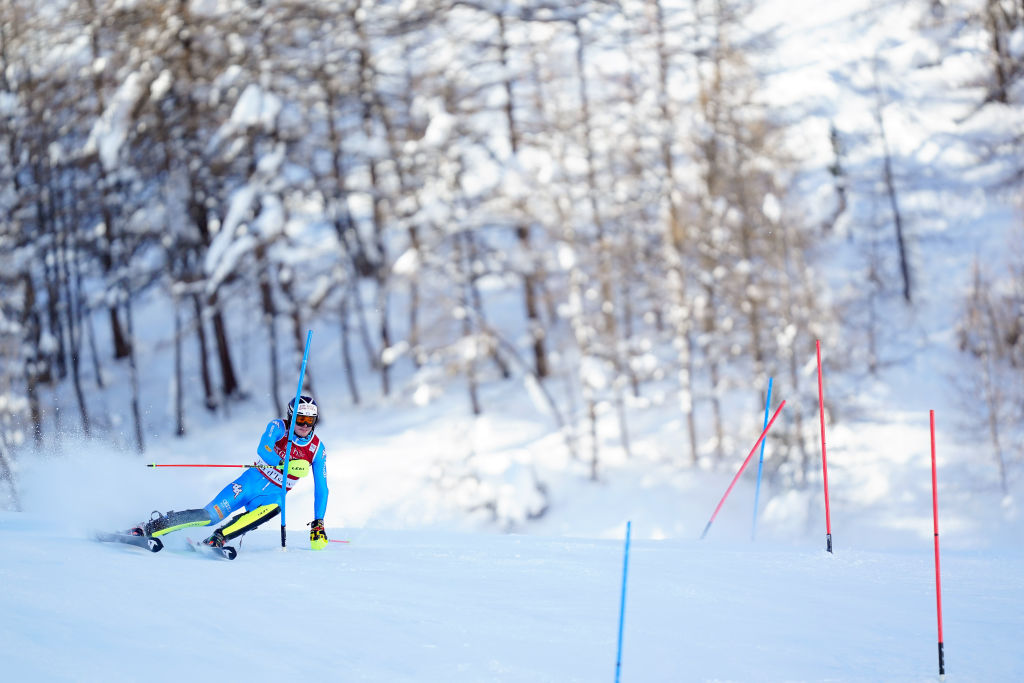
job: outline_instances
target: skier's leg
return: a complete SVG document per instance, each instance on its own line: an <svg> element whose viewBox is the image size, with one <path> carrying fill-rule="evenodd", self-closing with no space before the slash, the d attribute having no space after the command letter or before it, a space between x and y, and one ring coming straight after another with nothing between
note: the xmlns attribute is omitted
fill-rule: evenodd
<svg viewBox="0 0 1024 683"><path fill-rule="evenodd" d="M246 508L252 508L251 501L260 494L269 481L255 469L247 469L244 473L226 486L204 507L214 524L218 524L229 517L231 513Z"/></svg>
<svg viewBox="0 0 1024 683"><path fill-rule="evenodd" d="M279 488L270 482L256 470L250 470L226 487L206 508L212 514L222 514L245 507L247 511L231 518L211 536L203 542L209 545L220 547L226 541L237 537L255 528L279 514Z"/></svg>
<svg viewBox="0 0 1024 683"><path fill-rule="evenodd" d="M217 530L224 540L230 540L254 529L265 522L277 516L280 512L280 506L276 503L259 506L234 518L227 525Z"/></svg>
<svg viewBox="0 0 1024 683"><path fill-rule="evenodd" d="M142 528L144 535L158 537L171 532L190 527L205 526L215 522L206 509L192 509L183 511L170 511L166 514L153 519L144 524Z"/></svg>
<svg viewBox="0 0 1024 683"><path fill-rule="evenodd" d="M250 500L261 493L267 481L256 469L249 469L229 484L208 504L204 508L179 511L172 511L151 520L142 526L143 534L151 536L159 536L185 528L206 526L219 523L227 517L231 511L245 507Z"/></svg>

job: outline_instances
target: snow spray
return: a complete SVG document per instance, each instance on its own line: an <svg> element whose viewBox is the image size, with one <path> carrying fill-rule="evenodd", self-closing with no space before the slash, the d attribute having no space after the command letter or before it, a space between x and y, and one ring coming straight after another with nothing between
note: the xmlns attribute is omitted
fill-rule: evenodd
<svg viewBox="0 0 1024 683"><path fill-rule="evenodd" d="M764 455L764 451L766 440L762 440L761 444L754 503L751 539L755 541L759 503L759 495L761 483ZM773 378L769 377L764 416L764 427L767 427L768 422L772 387Z"/></svg>
<svg viewBox="0 0 1024 683"><path fill-rule="evenodd" d="M287 472L289 468L290 456L294 434L295 421L297 416L305 372L312 335L312 330L308 330L300 372L297 391L289 427L287 447L282 471ZM283 478L281 489L281 547L286 548L286 530L285 503L287 491L287 480Z"/></svg>
<svg viewBox="0 0 1024 683"><path fill-rule="evenodd" d="M929 410L931 439L931 477L933 500L934 546L936 586L936 595L938 630L938 655L939 679L944 681L944 653L942 619L939 538L937 495L935 422L934 410Z"/></svg>
<svg viewBox="0 0 1024 683"><path fill-rule="evenodd" d="M699 538L704 539L712 524L729 494L758 447L765 438L766 434L784 406L787 401L783 400L761 433L759 438L742 464L718 504Z"/></svg>
<svg viewBox="0 0 1024 683"><path fill-rule="evenodd" d="M623 635L624 615L626 599L626 595L628 564L631 532L631 521L627 521L622 584L620 603L620 610L618 630L618 638L615 681L619 683L620 678Z"/></svg>
<svg viewBox="0 0 1024 683"><path fill-rule="evenodd" d="M826 451L825 426L824 419L823 397L820 340L816 340L818 379L819 406L823 473L826 525L826 549L828 553L833 553L830 519L828 481Z"/></svg>

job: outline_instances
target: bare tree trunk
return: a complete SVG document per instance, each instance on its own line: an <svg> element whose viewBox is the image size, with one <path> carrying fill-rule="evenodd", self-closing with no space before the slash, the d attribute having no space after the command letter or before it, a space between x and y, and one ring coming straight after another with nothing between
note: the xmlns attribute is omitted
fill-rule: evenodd
<svg viewBox="0 0 1024 683"><path fill-rule="evenodd" d="M297 357L301 361L305 347L306 331L300 312L300 307L296 305L292 308L291 316L293 335ZM315 394L314 382L311 367L307 364L303 381L303 392L311 395Z"/></svg>
<svg viewBox="0 0 1024 683"><path fill-rule="evenodd" d="M22 512L22 507L13 471L10 466L6 448L2 438L0 438L0 481L6 482L9 488L9 499L11 502L11 506L5 506L5 509L10 509L16 512Z"/></svg>
<svg viewBox="0 0 1024 683"><path fill-rule="evenodd" d="M1015 27L1002 6L1001 0L986 0L984 24L989 33L995 84L988 99L1005 104L1009 103L1009 95L1008 91L1017 71L1021 69L1019 62L1014 67L1014 59L1007 47L1007 39L1013 32Z"/></svg>
<svg viewBox="0 0 1024 683"><path fill-rule="evenodd" d="M716 458L720 461L724 459L724 432L721 403L721 383L719 363L715 360L710 361L711 399L715 438L716 442L715 447L715 452Z"/></svg>
<svg viewBox="0 0 1024 683"><path fill-rule="evenodd" d="M538 377L544 378L550 373L545 345L545 332L539 313L537 301L537 290L540 282L536 261L531 243L529 226L525 223L525 217L521 217L515 231L522 253L530 259L531 266L523 275L523 296L526 316L532 342L532 350L534 361L534 369ZM504 80L505 99L505 116L512 155L517 157L520 147L520 135L518 123L515 116L515 101L512 79L507 76ZM496 17L498 23L500 60L503 73L509 74L508 46L504 14L498 10ZM520 211L525 213L525 206L519 206Z"/></svg>
<svg viewBox="0 0 1024 683"><path fill-rule="evenodd" d="M467 283L470 299L469 303L475 312L475 317L484 328L489 327L476 277L473 272L473 264L477 261L478 255L476 240L472 233L466 232L464 236L466 244L467 259L466 268ZM497 367L502 378L507 379L512 375L507 363L502 356L496 344L490 344L486 350Z"/></svg>
<svg viewBox="0 0 1024 683"><path fill-rule="evenodd" d="M209 303L210 307L214 312L211 317L213 325L215 338L222 378L222 396L229 397L239 395L241 392L234 369L223 316L219 309L216 291L211 297Z"/></svg>
<svg viewBox="0 0 1024 683"><path fill-rule="evenodd" d="M594 225L597 231L596 238L598 253L598 279L601 296L601 316L608 358L614 369L611 390L615 396L616 406L624 402L622 386L618 379L625 376L619 345L620 334L616 318L617 309L612 282L614 276L614 265L611 255L611 242L598 200L599 189L597 180L596 153L592 139L593 135L587 81L585 74L585 44L579 20L574 20L573 25L577 45L576 63L583 133L583 142L586 158L588 197ZM631 457L625 411L620 409L617 413L623 447L627 457Z"/></svg>
<svg viewBox="0 0 1024 683"><path fill-rule="evenodd" d="M391 388L392 341L389 318L389 290L390 268L385 241L384 198L387 194L381 186L379 163L371 154L367 161L372 206L370 211L373 230L374 247L376 251L373 272L376 289L376 306L378 317L378 332L380 343L380 366L382 395L389 396ZM372 62L368 38L366 34L361 13L354 9L351 16L359 41L356 56L358 60L362 128L367 140L376 139L374 111L377 97L375 90L375 68Z"/></svg>
<svg viewBox="0 0 1024 683"><path fill-rule="evenodd" d="M96 384L99 389L103 389L105 384L102 374L96 343L95 334L92 317L92 311L87 304L83 295L81 268L77 266L77 261L72 261L75 265L73 273L78 307L80 324L87 341Z"/></svg>
<svg viewBox="0 0 1024 683"><path fill-rule="evenodd" d="M346 291L342 298L340 315L341 321L341 348L343 364L345 369L347 382L352 400L355 405L360 405L360 396L355 376L354 366L351 353L349 315L349 299L356 295L354 283L350 282L346 287Z"/></svg>
<svg viewBox="0 0 1024 683"><path fill-rule="evenodd" d="M892 211L895 230L898 256L903 286L903 297L907 303L911 303L912 299L910 270L904 236L903 220L899 207L892 165L892 158L884 123L882 95L878 82L877 68L875 73L876 105L874 113L883 149L883 176L889 201Z"/></svg>
<svg viewBox="0 0 1024 683"><path fill-rule="evenodd" d="M106 386L101 367L96 342L96 336L92 318L92 310L87 307L84 312L84 316L85 332L87 336L89 350L93 372L97 388L102 389Z"/></svg>
<svg viewBox="0 0 1024 683"><path fill-rule="evenodd" d="M596 408L597 402L589 396L586 400L587 410L587 416L591 440L590 480L597 481L599 477L598 472L599 459L598 424L598 420Z"/></svg>
<svg viewBox="0 0 1024 683"><path fill-rule="evenodd" d="M183 339L184 333L182 320L181 301L179 296L173 296L174 318L174 352L173 356L174 374L173 398L175 422L175 434L179 437L185 436L186 430L184 411L183 347Z"/></svg>
<svg viewBox="0 0 1024 683"><path fill-rule="evenodd" d="M100 258L104 273L109 277L117 264L114 254L117 231L114 214L110 207L112 203L110 195L112 191L110 180L101 160L97 160L98 182L101 195L100 211L104 224L104 247L101 251ZM116 304L111 304L108 309L108 313L114 350L114 359L122 359L129 355L128 341L122 328ZM98 121L104 113L105 101L103 83L103 70L92 69L92 83L96 104L96 117ZM89 36L93 62L99 60L104 53L99 41L100 36L98 26L92 26ZM95 0L89 0L88 4L93 22L98 24L104 17L97 7Z"/></svg>
<svg viewBox="0 0 1024 683"><path fill-rule="evenodd" d="M421 345L420 337L419 316L421 303L418 268L409 280L408 329L408 340L411 358L416 369L420 369L424 361L424 355ZM411 225L408 230L411 247L422 261L423 252L421 247L417 228Z"/></svg>
<svg viewBox="0 0 1024 683"><path fill-rule="evenodd" d="M41 449L43 443L42 414L38 391L40 358L39 357L39 339L40 331L38 311L35 310L36 306L35 288L30 273L26 270L22 275L25 295L22 325L26 332L25 337L25 347L27 351L27 355L25 359L26 393L29 409L32 436L36 450Z"/></svg>
<svg viewBox="0 0 1024 683"><path fill-rule="evenodd" d="M91 432L90 418L81 380L81 299L74 285L75 280L72 276L72 269L77 270L77 249L68 249L68 242L71 238L69 231L58 225L59 240L55 246L58 256L64 315L69 338L68 349L70 355L72 384L78 407L84 436L89 437ZM75 217L61 221L66 224Z"/></svg>
<svg viewBox="0 0 1024 683"><path fill-rule="evenodd" d="M479 353L479 342L478 335L474 333L473 324L474 315L470 313L470 309L475 310L477 316L482 312L471 303L472 273L472 254L468 246L470 238L467 232L463 231L456 235L454 240L455 258L460 273L459 294L459 304L463 311L461 323L462 341L473 346L472 350L468 352L465 368L472 415L477 416L483 413L479 399L477 375L477 357Z"/></svg>
<svg viewBox="0 0 1024 683"><path fill-rule="evenodd" d="M380 355L372 343L363 303L358 286L361 277L372 274L373 266L368 256L367 251L347 207L347 199L348 193L344 174L342 168L344 164L340 137L333 119L328 116L328 130L333 155L332 172L336 192L339 196L334 197L330 204L335 213L332 222L341 244L345 245L345 249L350 259L351 270L350 275L353 282L352 291L355 312L359 325L360 337L370 363L374 370L380 370ZM328 111L334 111L334 96L325 84L324 88L328 95Z"/></svg>
<svg viewBox="0 0 1024 683"><path fill-rule="evenodd" d="M192 297L194 306L197 337L197 351L204 394L205 408L213 413L221 404L220 395L215 391L210 372L205 326L205 317L201 300L199 293L193 293Z"/></svg>
<svg viewBox="0 0 1024 683"><path fill-rule="evenodd" d="M266 247L261 243L254 249L259 271L259 286L262 309L262 319L267 331L268 343L270 379L269 392L273 411L280 416L286 414L283 409L285 405L279 398L280 382L278 363L279 354L276 324L277 311L273 299L269 270L270 266L266 260Z"/></svg>
<svg viewBox="0 0 1024 683"><path fill-rule="evenodd" d="M130 372L131 398L131 410L134 424L137 453L141 454L145 452L141 411L139 381L133 323L132 309L128 287L128 283L124 281L122 293L125 299L124 303L126 315L127 330L130 342L129 364Z"/></svg>
<svg viewBox="0 0 1024 683"><path fill-rule="evenodd" d="M844 151L839 132L831 122L829 137L834 156L833 164L828 169L832 176L837 198L837 206L823 227L825 232L831 232L840 218L846 211L848 207L848 179L842 163Z"/></svg>
<svg viewBox="0 0 1024 683"><path fill-rule="evenodd" d="M690 451L691 464L695 466L698 461L697 433L694 406L694 386L693 377L694 373L693 362L693 344L692 335L688 324L683 335L682 344L681 372L680 384L685 395L685 403L683 410L687 423L687 428Z"/></svg>
<svg viewBox="0 0 1024 683"><path fill-rule="evenodd" d="M682 410L686 421L691 463L696 466L698 460L697 433L694 405L694 346L691 317L688 313L686 264L688 237L677 190L675 163L671 148L677 134L675 117L672 111L668 84L670 63L670 53L667 46L664 9L660 0L648 0L648 9L653 23L658 64L657 76L661 158L666 182L660 191L669 212L664 241L670 279L673 309L670 314L678 348L679 378Z"/></svg>
<svg viewBox="0 0 1024 683"><path fill-rule="evenodd" d="M976 264L975 273L975 299L982 311L986 328L985 333L989 340L986 351L981 355L983 394L986 406L988 433L995 455L1001 491L1005 497L1009 490L1007 476L1006 458L1002 441L1001 426L1002 409L1006 399L996 365L999 358L1004 354L1000 353L1003 340L997 315L987 291L983 291L980 279L980 270Z"/></svg>
<svg viewBox="0 0 1024 683"><path fill-rule="evenodd" d="M1004 451L1002 441L999 414L999 407L1003 400L1000 390L992 375L992 370L990 366L991 359L983 358L983 375L984 397L987 407L987 426L996 461L999 478L1000 488L1004 496L1008 494L1008 485Z"/></svg>
<svg viewBox="0 0 1024 683"><path fill-rule="evenodd" d="M43 263L44 285L47 293L45 306L46 318L50 332L57 344L57 349L48 359L46 375L50 374L55 367L60 379L66 377L64 333L59 313L59 294L56 246L57 238L52 201L56 191L50 182L49 168L38 163L34 165L35 181L40 187L40 196L36 201L36 216L41 232L53 232L49 247L44 254ZM51 377L40 377L45 380Z"/></svg>

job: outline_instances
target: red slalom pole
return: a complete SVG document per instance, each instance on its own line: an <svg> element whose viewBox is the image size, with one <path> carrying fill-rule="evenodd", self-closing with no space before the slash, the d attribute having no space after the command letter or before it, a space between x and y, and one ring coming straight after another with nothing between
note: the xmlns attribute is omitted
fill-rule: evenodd
<svg viewBox="0 0 1024 683"><path fill-rule="evenodd" d="M941 590L940 567L939 536L938 517L937 494L936 451L935 426L934 410L929 410L931 442L931 475L933 499L934 541L936 586L937 617L938 625L938 652L939 674L940 680L944 680L944 657Z"/></svg>
<svg viewBox="0 0 1024 683"><path fill-rule="evenodd" d="M816 340L817 365L818 373L819 408L823 471L824 491L826 522L826 546L827 552L833 553L830 518L829 497L826 449L825 428L824 417L822 376L821 361L820 340Z"/></svg>
<svg viewBox="0 0 1024 683"><path fill-rule="evenodd" d="M226 468L257 468L262 467L261 465L249 464L245 465L229 464L162 464L152 463L145 466L154 468L159 467L185 467L196 468L203 467Z"/></svg>
<svg viewBox="0 0 1024 683"><path fill-rule="evenodd" d="M738 480L740 476L769 430L787 401L783 400L764 428L755 444L737 472L722 498L719 502L703 531L700 537L703 540L729 494Z"/></svg>

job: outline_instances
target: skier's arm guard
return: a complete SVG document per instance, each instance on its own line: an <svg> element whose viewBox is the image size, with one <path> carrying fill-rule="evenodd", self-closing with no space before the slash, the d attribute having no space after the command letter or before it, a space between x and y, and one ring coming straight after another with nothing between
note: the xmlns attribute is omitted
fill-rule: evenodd
<svg viewBox="0 0 1024 683"><path fill-rule="evenodd" d="M277 419L269 422L261 438L257 449L257 453L262 460L272 466L280 465L280 457L276 454L274 449L276 442L286 435L286 432L283 420Z"/></svg>

